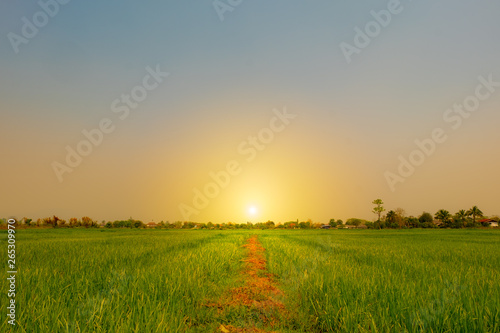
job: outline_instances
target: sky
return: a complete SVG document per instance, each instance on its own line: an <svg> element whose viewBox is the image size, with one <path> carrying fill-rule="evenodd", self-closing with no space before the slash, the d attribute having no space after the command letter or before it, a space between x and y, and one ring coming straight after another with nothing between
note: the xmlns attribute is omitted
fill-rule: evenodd
<svg viewBox="0 0 500 333"><path fill-rule="evenodd" d="M296 0L110 1L43 0L38 2L8 1L0 2L0 149L2 158L0 217L41 218L56 215L62 218L88 216L98 221L134 218L149 221L241 222L307 220L318 222L355 217L374 220L372 200L381 198L387 210L402 207L409 216L447 208L451 213L477 205L487 216L500 214L499 190L500 56L500 2L492 0L391 1L300 1Z"/></svg>

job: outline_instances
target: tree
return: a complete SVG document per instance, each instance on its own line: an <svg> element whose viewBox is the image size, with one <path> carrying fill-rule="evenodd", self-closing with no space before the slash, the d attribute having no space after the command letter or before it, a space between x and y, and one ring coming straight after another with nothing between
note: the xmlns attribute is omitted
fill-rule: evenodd
<svg viewBox="0 0 500 333"><path fill-rule="evenodd" d="M375 225L374 222L370 222L368 221L366 222L365 223L365 224L368 230L369 229L375 229Z"/></svg>
<svg viewBox="0 0 500 333"><path fill-rule="evenodd" d="M43 220L43 224L48 225L52 225L54 229L55 228L58 226L58 221L61 220L61 219L54 215L52 218L44 218Z"/></svg>
<svg viewBox="0 0 500 333"><path fill-rule="evenodd" d="M398 224L399 228L402 228L406 223L406 214L405 210L401 208L397 208L395 211L396 217L395 219L397 224Z"/></svg>
<svg viewBox="0 0 500 333"><path fill-rule="evenodd" d="M52 221L52 224L55 229L58 225L58 223L61 219L54 215L52 219L53 223Z"/></svg>
<svg viewBox="0 0 500 333"><path fill-rule="evenodd" d="M449 221L451 217L451 214L446 210L442 209L435 213L435 218L441 221L442 223L447 224Z"/></svg>
<svg viewBox="0 0 500 333"><path fill-rule="evenodd" d="M467 211L466 211L462 209L462 210L459 211L454 215L455 227L460 227L460 228L464 226L468 216Z"/></svg>
<svg viewBox="0 0 500 333"><path fill-rule="evenodd" d="M69 219L69 223L70 227L74 227L78 226L78 222L77 218L73 217Z"/></svg>
<svg viewBox="0 0 500 333"><path fill-rule="evenodd" d="M389 226L396 223L396 213L392 210L391 210L387 213L386 217L386 221Z"/></svg>
<svg viewBox="0 0 500 333"><path fill-rule="evenodd" d="M385 211L384 207L381 205L383 205L383 201L381 199L377 199L375 200L371 203L377 206L375 208L374 206L373 213L374 213L378 215L378 221L380 221L380 216L383 211Z"/></svg>
<svg viewBox="0 0 500 333"><path fill-rule="evenodd" d="M427 212L423 212L421 216L419 218L419 222L423 224L424 223L431 223L433 222L433 218L431 214Z"/></svg>
<svg viewBox="0 0 500 333"><path fill-rule="evenodd" d="M196 225L192 222L188 221L184 221L181 228L184 229L191 229Z"/></svg>
<svg viewBox="0 0 500 333"><path fill-rule="evenodd" d="M357 218L351 218L346 221L346 225L352 225L356 227L357 228L362 222L362 220Z"/></svg>
<svg viewBox="0 0 500 333"><path fill-rule="evenodd" d="M268 228L270 229L275 227L275 223L272 221L268 220L266 223L267 228Z"/></svg>
<svg viewBox="0 0 500 333"><path fill-rule="evenodd" d="M410 216L406 218L406 221L407 225L414 228L419 227L419 219L415 217L411 216Z"/></svg>
<svg viewBox="0 0 500 333"><path fill-rule="evenodd" d="M466 210L461 209L463 210L459 210L455 215L455 218L462 222L466 220L467 216L469 215Z"/></svg>
<svg viewBox="0 0 500 333"><path fill-rule="evenodd" d="M336 223L335 219L330 219L329 223L330 227L335 228L337 225L337 221Z"/></svg>
<svg viewBox="0 0 500 333"><path fill-rule="evenodd" d="M32 219L26 217L22 217L24 218L20 221L23 221L24 224L28 226L30 226L30 225L32 221Z"/></svg>
<svg viewBox="0 0 500 333"><path fill-rule="evenodd" d="M87 228L90 227L94 226L94 222L95 223L90 217L86 216L84 216L83 218L82 216L81 222L82 220L82 225Z"/></svg>
<svg viewBox="0 0 500 333"><path fill-rule="evenodd" d="M473 222L476 223L476 217L481 217L483 216L483 212L476 206L474 206L466 213L470 216L471 214L473 217Z"/></svg>

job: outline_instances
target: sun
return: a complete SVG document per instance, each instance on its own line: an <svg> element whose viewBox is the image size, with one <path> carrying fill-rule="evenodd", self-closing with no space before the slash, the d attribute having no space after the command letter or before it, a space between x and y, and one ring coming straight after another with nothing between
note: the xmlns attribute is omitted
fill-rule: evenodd
<svg viewBox="0 0 500 333"><path fill-rule="evenodd" d="M252 216L255 216L258 212L258 211L257 207L252 205L252 207L251 205L248 209L248 214Z"/></svg>

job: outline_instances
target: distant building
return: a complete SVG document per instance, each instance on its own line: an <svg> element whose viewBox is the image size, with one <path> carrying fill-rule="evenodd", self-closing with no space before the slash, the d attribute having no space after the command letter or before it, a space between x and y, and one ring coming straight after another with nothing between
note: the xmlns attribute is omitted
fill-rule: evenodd
<svg viewBox="0 0 500 333"><path fill-rule="evenodd" d="M329 229L332 227L330 225L324 224L321 226L321 229Z"/></svg>
<svg viewBox="0 0 500 333"><path fill-rule="evenodd" d="M438 227L440 227L444 226L444 223L442 221L438 220L434 220L433 223L435 225Z"/></svg>
<svg viewBox="0 0 500 333"><path fill-rule="evenodd" d="M150 228L154 228L158 225L154 222L149 222L148 224L147 222L147 227Z"/></svg>
<svg viewBox="0 0 500 333"><path fill-rule="evenodd" d="M489 219L483 219L478 221L479 223L488 225L490 227L498 227L499 225L498 221L493 220Z"/></svg>

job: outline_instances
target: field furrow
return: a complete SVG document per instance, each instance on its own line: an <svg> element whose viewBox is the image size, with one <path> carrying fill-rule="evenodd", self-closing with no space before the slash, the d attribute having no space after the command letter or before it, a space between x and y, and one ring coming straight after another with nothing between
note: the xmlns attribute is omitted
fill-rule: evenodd
<svg viewBox="0 0 500 333"><path fill-rule="evenodd" d="M282 301L284 297L283 293L279 288L275 276L269 273L264 249L258 239L258 236L252 235L242 247L246 249L245 257L242 259L243 265L242 269L239 274L240 285L229 289L218 302L207 304L207 306L218 308L218 316L223 323L219 326L218 330L225 333L234 332L270 332L279 327L283 327L290 319L290 314L285 307Z"/></svg>

